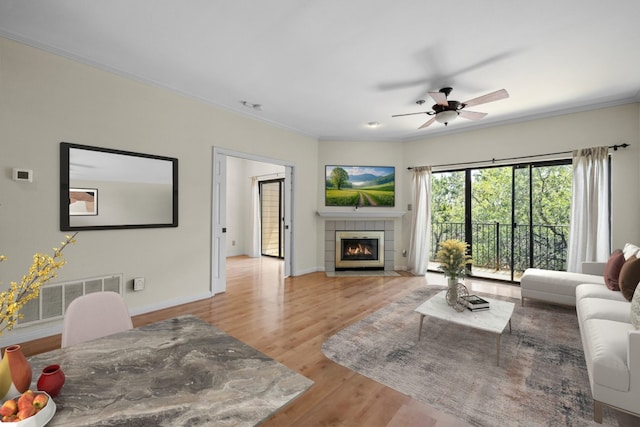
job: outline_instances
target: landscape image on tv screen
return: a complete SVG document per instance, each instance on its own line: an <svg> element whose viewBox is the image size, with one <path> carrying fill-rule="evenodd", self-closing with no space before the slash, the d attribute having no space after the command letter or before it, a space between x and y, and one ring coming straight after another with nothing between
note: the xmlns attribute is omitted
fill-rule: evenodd
<svg viewBox="0 0 640 427"><path fill-rule="evenodd" d="M349 166L327 165L325 169L325 206L381 207L395 207L395 167L365 166Z"/></svg>

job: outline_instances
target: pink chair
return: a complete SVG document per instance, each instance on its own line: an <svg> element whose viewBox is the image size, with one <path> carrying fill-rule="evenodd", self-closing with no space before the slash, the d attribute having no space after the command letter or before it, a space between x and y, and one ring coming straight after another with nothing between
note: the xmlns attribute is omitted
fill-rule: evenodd
<svg viewBox="0 0 640 427"><path fill-rule="evenodd" d="M64 316L61 347L66 347L83 342L128 330L134 328L128 309L122 296L114 292L95 292L74 299L69 305Z"/></svg>

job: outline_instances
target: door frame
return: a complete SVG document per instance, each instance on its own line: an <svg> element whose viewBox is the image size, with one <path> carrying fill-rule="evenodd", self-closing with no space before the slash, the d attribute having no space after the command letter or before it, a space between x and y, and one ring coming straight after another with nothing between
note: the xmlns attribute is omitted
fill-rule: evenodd
<svg viewBox="0 0 640 427"><path fill-rule="evenodd" d="M226 157L234 157L242 159L285 166L285 190L283 195L285 206L284 212L285 242L285 248L284 265L284 277L295 275L294 264L294 206L294 180L295 164L284 160L251 154L219 147L212 146L212 188L211 221L211 267L210 290L213 295L226 291L226 208L227 204L226 171Z"/></svg>

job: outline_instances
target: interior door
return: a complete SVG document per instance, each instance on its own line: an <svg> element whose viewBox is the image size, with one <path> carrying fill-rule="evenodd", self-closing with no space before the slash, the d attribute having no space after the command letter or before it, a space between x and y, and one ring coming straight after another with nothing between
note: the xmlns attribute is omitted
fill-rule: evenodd
<svg viewBox="0 0 640 427"><path fill-rule="evenodd" d="M294 170L292 166L285 166L284 197L283 195L284 215L284 276L288 277L292 275L293 254L292 237L293 228L292 217L293 195L293 188Z"/></svg>
<svg viewBox="0 0 640 427"><path fill-rule="evenodd" d="M213 175L212 220L212 274L212 294L226 292L226 195L227 155L218 153L214 150L213 159Z"/></svg>

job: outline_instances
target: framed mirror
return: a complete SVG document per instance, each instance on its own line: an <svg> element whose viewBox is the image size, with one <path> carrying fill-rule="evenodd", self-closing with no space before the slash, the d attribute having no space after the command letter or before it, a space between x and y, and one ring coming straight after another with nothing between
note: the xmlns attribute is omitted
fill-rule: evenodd
<svg viewBox="0 0 640 427"><path fill-rule="evenodd" d="M61 142L60 147L60 227L62 231L138 228L178 227L178 159L174 158Z"/></svg>

